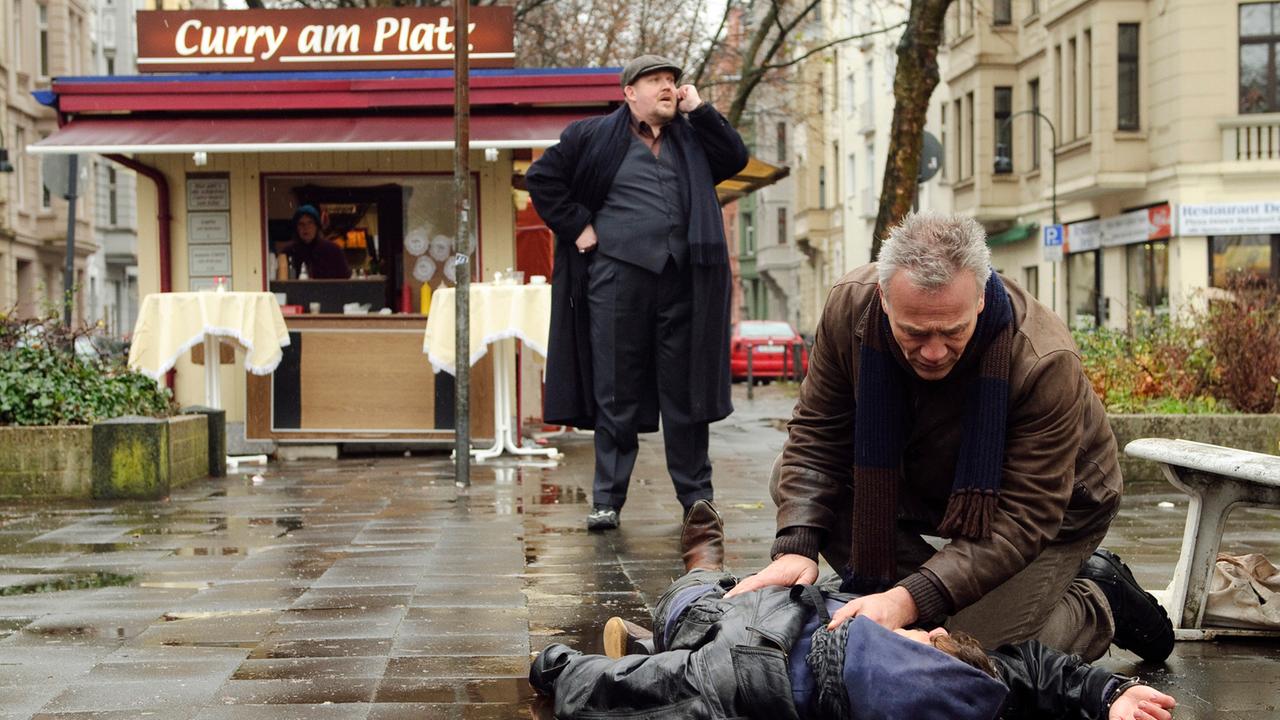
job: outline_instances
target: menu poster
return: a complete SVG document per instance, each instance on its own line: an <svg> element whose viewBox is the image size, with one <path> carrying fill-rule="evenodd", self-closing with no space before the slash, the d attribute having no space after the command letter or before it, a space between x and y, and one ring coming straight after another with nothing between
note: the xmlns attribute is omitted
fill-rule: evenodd
<svg viewBox="0 0 1280 720"><path fill-rule="evenodd" d="M216 177L187 177L187 211L202 211L229 210L229 177L224 176Z"/></svg>
<svg viewBox="0 0 1280 720"><path fill-rule="evenodd" d="M188 243L193 244L229 244L231 239L229 226L230 216L228 212L200 212L188 214Z"/></svg>
<svg viewBox="0 0 1280 720"><path fill-rule="evenodd" d="M189 274L192 278L218 276L229 276L231 272L231 245L193 245L188 248L189 258Z"/></svg>

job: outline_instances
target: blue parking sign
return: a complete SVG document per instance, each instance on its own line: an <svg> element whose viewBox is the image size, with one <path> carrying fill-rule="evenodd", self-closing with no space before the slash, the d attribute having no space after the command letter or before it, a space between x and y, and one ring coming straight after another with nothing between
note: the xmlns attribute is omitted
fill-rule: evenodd
<svg viewBox="0 0 1280 720"><path fill-rule="evenodd" d="M1051 224L1043 227L1043 238L1044 260L1051 262L1056 262L1061 261L1065 235L1063 224Z"/></svg>

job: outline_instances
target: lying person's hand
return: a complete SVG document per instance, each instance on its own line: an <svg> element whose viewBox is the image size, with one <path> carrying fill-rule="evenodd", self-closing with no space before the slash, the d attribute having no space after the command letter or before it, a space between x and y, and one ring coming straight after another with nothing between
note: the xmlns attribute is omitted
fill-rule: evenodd
<svg viewBox="0 0 1280 720"><path fill-rule="evenodd" d="M887 591L857 598L846 604L833 615L827 630L833 630L845 621L857 616L864 616L890 630L896 630L912 623L918 618L918 609L909 592L904 587L894 587Z"/></svg>
<svg viewBox="0 0 1280 720"><path fill-rule="evenodd" d="M1171 720L1172 716L1170 711L1176 704L1176 699L1145 685L1136 685L1129 688L1111 704L1107 720Z"/></svg>
<svg viewBox="0 0 1280 720"><path fill-rule="evenodd" d="M784 554L778 556L772 563L759 572L742 580L724 596L728 597L770 586L787 586L811 584L816 581L818 574L818 565L816 561L802 555L794 554Z"/></svg>

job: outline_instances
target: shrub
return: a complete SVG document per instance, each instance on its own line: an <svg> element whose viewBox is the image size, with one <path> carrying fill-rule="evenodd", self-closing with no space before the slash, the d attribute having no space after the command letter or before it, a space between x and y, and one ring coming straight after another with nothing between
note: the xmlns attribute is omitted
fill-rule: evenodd
<svg viewBox="0 0 1280 720"><path fill-rule="evenodd" d="M1257 283L1243 274L1230 277L1225 292L1218 293L1207 301L1205 309L1199 312L1203 332L1216 360L1218 371L1214 385L1215 394L1242 412L1266 413L1280 410L1280 296L1274 283Z"/></svg>
<svg viewBox="0 0 1280 720"><path fill-rule="evenodd" d="M170 393L145 375L127 370L119 354L100 354L93 349L98 345L82 341L89 335L86 331L68 331L53 320L20 320L0 314L0 424L37 425L87 424L124 415L166 416L174 413Z"/></svg>
<svg viewBox="0 0 1280 720"><path fill-rule="evenodd" d="M1197 303L1177 317L1155 316L1145 312L1136 315L1129 332L1103 328L1074 331L1074 337L1081 351L1085 373L1109 412L1193 413L1230 411L1260 413L1280 411L1280 304L1275 287L1234 277L1225 289L1207 290Z"/></svg>

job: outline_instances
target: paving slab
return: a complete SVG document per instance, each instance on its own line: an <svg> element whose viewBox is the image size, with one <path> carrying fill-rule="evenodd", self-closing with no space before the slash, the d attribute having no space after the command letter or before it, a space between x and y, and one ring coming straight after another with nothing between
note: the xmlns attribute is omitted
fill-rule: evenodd
<svg viewBox="0 0 1280 720"><path fill-rule="evenodd" d="M164 502L0 505L0 588L70 576L123 579L124 584L0 597L0 720L149 718L155 720L394 720L399 718L457 720L529 717L541 707L525 682L530 656L553 641L599 652L602 622L613 614L645 620L665 586L680 573L678 541L680 509L666 475L660 435L645 435L620 530L599 535L585 532L593 463L591 436L572 433L550 441L566 453L561 463L497 461L473 466L471 488L456 488L448 455L413 453L272 466L185 486ZM766 481L793 404L794 386L760 387L752 401L735 387L736 414L711 428L717 502L727 522L729 568L745 572L765 565L775 529ZM1168 664L1153 667L1118 649L1101 662L1115 671L1141 675L1178 698L1180 720L1280 717L1280 642L1220 642L1179 644ZM1187 499L1164 483L1131 484L1106 544L1121 554L1148 588L1168 584L1180 544ZM1280 513L1242 508L1230 520L1224 550L1280 556Z"/></svg>

